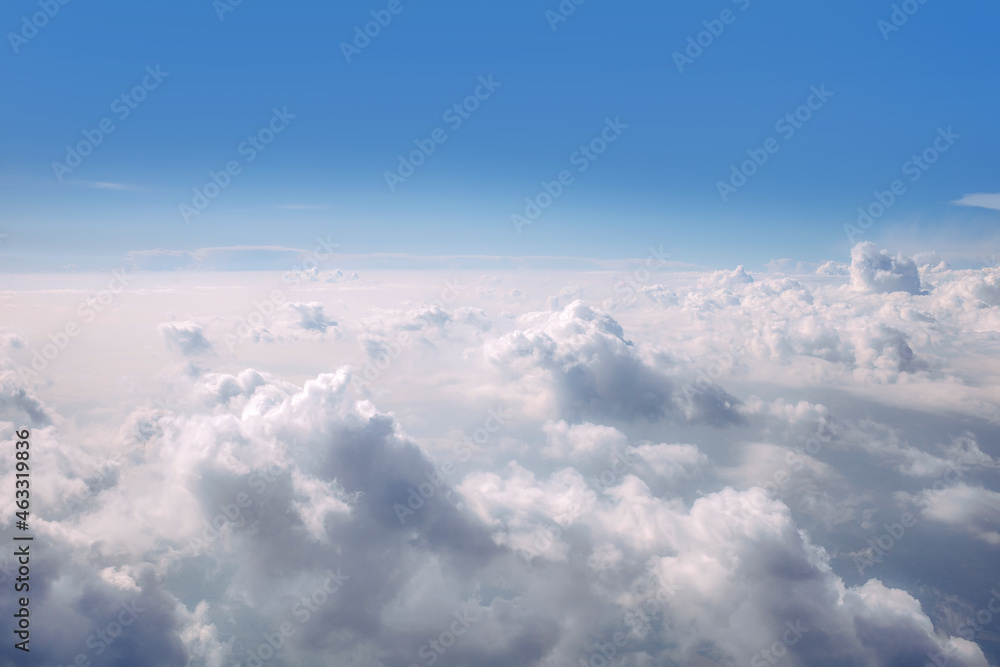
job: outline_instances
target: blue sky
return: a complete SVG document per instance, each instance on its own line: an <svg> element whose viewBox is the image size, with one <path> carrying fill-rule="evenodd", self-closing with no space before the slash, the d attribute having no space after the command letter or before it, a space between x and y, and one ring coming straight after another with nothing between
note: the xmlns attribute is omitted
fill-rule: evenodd
<svg viewBox="0 0 1000 667"><path fill-rule="evenodd" d="M588 0L552 28L559 2L460 3L401 0L390 23L348 62L340 47L390 2L278 3L247 0L225 12L208 0L159 6L130 2L68 2L34 33L23 20L40 11L38 2L16 0L0 11L3 149L0 153L0 255L5 271L104 266L134 250L161 248L179 250L238 245L304 247L331 233L345 253L548 255L615 258L644 256L648 245L666 246L678 260L713 266L760 265L775 257L847 260L849 243L842 226L898 178L907 190L862 237L924 239L922 250L989 249L1000 211L949 204L967 194L996 192L997 13L993 3L929 0L892 33L878 26L893 16L892 2L805 3L719 0L671 5ZM535 221L517 233L510 219L563 170L571 170L574 180ZM716 184L771 137L780 149L724 203ZM412 175L390 192L384 173L440 127L447 137ZM240 170L203 211L186 223L178 209L232 160ZM903 165L949 127L960 137L915 183L903 174ZM115 127L78 166L58 180L53 165L107 117ZM599 136L609 117L629 126L581 174L571 160L578 148ZM251 163L240 143L267 126L275 108L296 116ZM774 123L808 101L812 86L834 93L787 139ZM476 92L480 77L491 76L500 85L454 130L443 113ZM722 32L680 73L673 57L727 9ZM147 66L168 74L122 119L123 105L111 103L148 79Z"/></svg>

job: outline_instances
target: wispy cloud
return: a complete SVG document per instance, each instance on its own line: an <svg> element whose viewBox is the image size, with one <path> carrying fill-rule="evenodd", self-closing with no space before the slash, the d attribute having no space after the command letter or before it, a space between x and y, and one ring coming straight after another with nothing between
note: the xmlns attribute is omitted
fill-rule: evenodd
<svg viewBox="0 0 1000 667"><path fill-rule="evenodd" d="M112 182L90 181L73 181L75 184L91 188L124 191L147 191L147 189L140 186Z"/></svg>
<svg viewBox="0 0 1000 667"><path fill-rule="evenodd" d="M281 246L268 246L236 245L232 246L199 248L195 250L174 250L161 248L155 249L131 250L128 254L130 260L143 270L289 270L309 255L311 251Z"/></svg>
<svg viewBox="0 0 1000 667"><path fill-rule="evenodd" d="M400 252L383 252L350 254L337 252L337 267L344 269L406 269L451 267L457 269L513 268L568 269L603 271L633 271L643 267L657 271L675 271L702 268L695 264L668 259L640 258L600 259L580 256L540 255L444 254L422 255ZM129 258L145 270L203 269L210 266L217 269L244 270L288 269L314 251L284 246L233 245L235 246L198 248L193 250L145 249L128 251Z"/></svg>
<svg viewBox="0 0 1000 667"><path fill-rule="evenodd" d="M974 194L968 194L957 200L949 202L956 205L978 207L996 210L1000 210L1000 193L996 194L984 193L976 193Z"/></svg>

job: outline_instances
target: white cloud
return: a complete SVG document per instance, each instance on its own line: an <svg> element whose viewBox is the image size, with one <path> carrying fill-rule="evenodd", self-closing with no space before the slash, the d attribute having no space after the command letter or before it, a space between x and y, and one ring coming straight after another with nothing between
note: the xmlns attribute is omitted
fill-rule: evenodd
<svg viewBox="0 0 1000 667"><path fill-rule="evenodd" d="M916 265L912 259L899 256L893 256L885 251L880 251L873 242L860 242L852 250L852 259L850 272L852 285L857 289L876 293L902 291L918 295L921 290L920 279Z"/></svg>
<svg viewBox="0 0 1000 667"><path fill-rule="evenodd" d="M968 194L957 200L951 202L952 204L964 206L969 206L985 208L995 210L1000 210L1000 194L982 193Z"/></svg>
<svg viewBox="0 0 1000 667"><path fill-rule="evenodd" d="M973 487L963 483L938 490L924 490L916 500L922 507L922 515L929 519L949 524L973 534L980 539L994 546L1000 546L1000 493L980 487Z"/></svg>
<svg viewBox="0 0 1000 667"><path fill-rule="evenodd" d="M86 187L98 189L125 191L147 191L147 188L121 183L97 181L78 181L72 181L72 183Z"/></svg>
<svg viewBox="0 0 1000 667"><path fill-rule="evenodd" d="M592 457L599 454L606 454L613 449L623 449L626 442L625 436L615 428L587 423L570 425L563 421L545 424L543 428L547 436L549 444L543 451L544 456L557 459Z"/></svg>
<svg viewBox="0 0 1000 667"><path fill-rule="evenodd" d="M194 356L202 354L210 354L214 352L214 348L205 336L201 326L193 322L171 322L161 324L159 329L168 345L178 350L185 356Z"/></svg>
<svg viewBox="0 0 1000 667"><path fill-rule="evenodd" d="M845 264L789 277L737 271L662 273L625 295L607 271L498 273L342 272L277 270L259 274L138 273L113 307L86 322L75 311L94 285L93 276L65 274L1 296L10 315L0 337L0 438L13 443L17 428L32 429L33 531L44 547L31 574L53 584L32 592L40 663L67 664L89 649L86 640L133 603L144 611L101 656L111 663L220 666L245 661L287 622L295 631L265 664L411 665L434 651L437 665L579 665L612 640L618 665L748 664L795 631L786 665L923 665L941 652L953 667L982 667L999 662L986 632L967 634L949 619L985 607L1000 533L995 440L1000 350L997 269L963 270L910 262L873 247L857 247L848 278ZM879 561L860 574L852 561L905 513L917 517ZM227 354L226 339L275 288L286 297L250 324L240 347ZM13 458L0 456L0 484L13 489ZM0 496L4 531L12 530L13 495ZM444 301L442 289L455 282L464 287ZM443 636L443 655L429 646ZM70 322L80 333L61 338Z"/></svg>

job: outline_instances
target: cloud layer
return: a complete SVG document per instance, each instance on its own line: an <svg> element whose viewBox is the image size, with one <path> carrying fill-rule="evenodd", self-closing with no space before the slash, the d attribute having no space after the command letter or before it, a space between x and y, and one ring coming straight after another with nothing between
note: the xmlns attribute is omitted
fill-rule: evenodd
<svg viewBox="0 0 1000 667"><path fill-rule="evenodd" d="M932 664L975 667L999 664L1000 615L990 609L1000 537L998 370L1000 271L930 265L859 243L849 265L830 262L809 274L793 263L774 264L783 273L707 272L358 273L276 272L235 279L229 274L137 274L112 304L85 322L76 309L102 281L76 275L63 289L31 288L2 294L15 316L0 334L0 433L9 443L20 428L32 429L32 530L39 548L32 564L33 661L69 665L81 655L99 665L539 665L723 665L880 666ZM3 533L13 533L13 495L7 493ZM13 489L12 459L0 460L4 488ZM22 664L10 645L0 649L1 664Z"/></svg>

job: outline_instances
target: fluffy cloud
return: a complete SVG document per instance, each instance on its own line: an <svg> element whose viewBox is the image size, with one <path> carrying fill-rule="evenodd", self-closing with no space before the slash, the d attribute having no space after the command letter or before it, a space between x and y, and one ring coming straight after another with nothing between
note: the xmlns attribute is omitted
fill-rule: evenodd
<svg viewBox="0 0 1000 667"><path fill-rule="evenodd" d="M965 484L939 489L924 490L916 500L922 508L922 515L929 519L953 525L972 534L991 545L1000 546L1000 493L980 487L972 487Z"/></svg>
<svg viewBox="0 0 1000 667"><path fill-rule="evenodd" d="M860 245L847 272L781 263L782 275L736 271L664 273L626 291L601 272L476 275L366 274L365 280L300 279L251 322L247 310L283 282L277 273L234 288L230 276L142 275L143 286L123 291L116 308L59 345L80 293L46 294L51 311L38 316L36 290L5 294L14 315L0 364L0 437L12 443L17 429L31 428L33 553L31 576L32 649L39 664L71 664L76 658L136 665L446 665L753 665L866 666L942 664L963 667L1000 665L992 641L1000 617L985 616L1000 536L996 441L997 273L912 263ZM13 490L15 470L10 456L0 458L0 485ZM13 531L14 494L1 496L5 531ZM245 324L250 333L227 355L226 340ZM10 643L0 650L0 664L20 664ZM13 560L0 558L0 578L13 576ZM0 613L14 614L14 600L5 596Z"/></svg>
<svg viewBox="0 0 1000 667"><path fill-rule="evenodd" d="M298 326L307 331L314 331L320 333L324 333L331 327L337 326L336 322L327 318L324 312L324 307L322 303L311 302L313 303L292 303L288 306L291 311L299 316L298 322Z"/></svg>
<svg viewBox="0 0 1000 667"><path fill-rule="evenodd" d="M885 251L880 251L873 242L863 242L856 245L852 250L850 274L852 284L856 289L879 293L903 291L913 294L919 294L921 290L920 279L916 265L912 259L900 256L893 256Z"/></svg>
<svg viewBox="0 0 1000 667"><path fill-rule="evenodd" d="M525 319L529 326L504 335L486 346L487 358L509 378L522 383L526 391L543 391L560 416L575 419L591 416L624 420L682 418L684 401L670 378L644 362L618 322L608 315L599 313L578 300L540 320L536 315ZM736 400L713 383L689 392L686 417L716 423L737 422Z"/></svg>
<svg viewBox="0 0 1000 667"><path fill-rule="evenodd" d="M186 356L193 356L201 354L208 354L213 352L213 346L205 336L201 327L193 322L162 323L159 328L167 344L176 349Z"/></svg>

